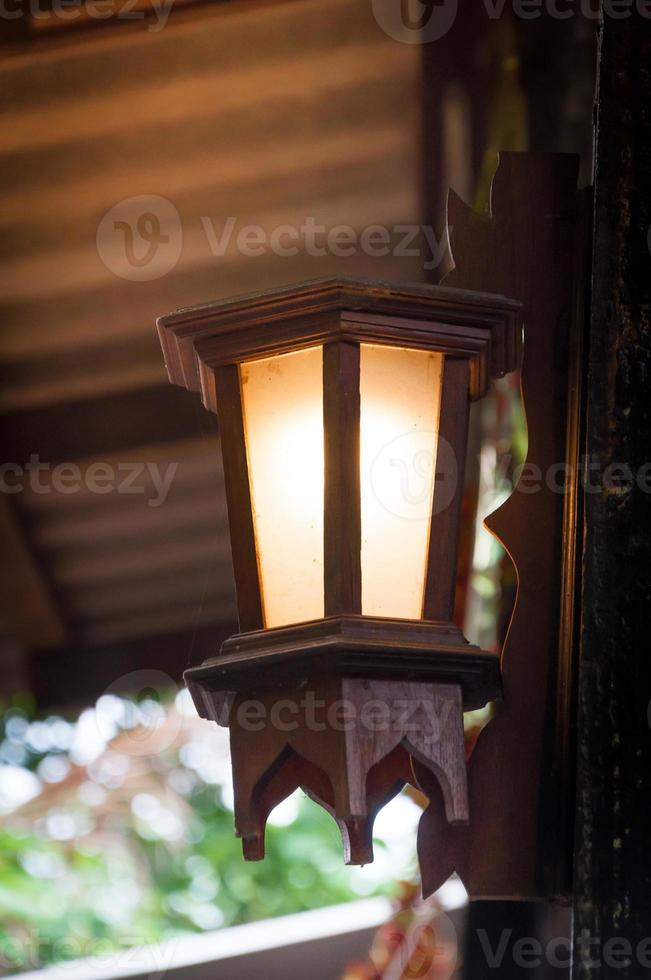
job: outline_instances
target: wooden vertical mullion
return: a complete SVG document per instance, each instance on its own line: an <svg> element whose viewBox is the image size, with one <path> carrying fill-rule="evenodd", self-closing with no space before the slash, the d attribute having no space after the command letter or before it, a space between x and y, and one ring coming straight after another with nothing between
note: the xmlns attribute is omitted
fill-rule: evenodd
<svg viewBox="0 0 651 980"><path fill-rule="evenodd" d="M214 376L226 492L240 631L246 632L264 628L264 617L252 509L239 370L238 365L228 365L214 369Z"/></svg>
<svg viewBox="0 0 651 980"><path fill-rule="evenodd" d="M325 479L324 512L324 608L326 616L361 613L361 512L360 487L360 344L336 341L325 345L323 351L323 388Z"/></svg>
<svg viewBox="0 0 651 980"><path fill-rule="evenodd" d="M428 554L428 561L424 601L423 618L447 622L452 621L456 581L456 570L459 539L459 523L463 490L468 431L470 370L468 359L444 356L439 423L439 445L447 443L444 452L437 451L436 472ZM446 505L444 500L450 492L445 485L450 479L457 479L452 500Z"/></svg>

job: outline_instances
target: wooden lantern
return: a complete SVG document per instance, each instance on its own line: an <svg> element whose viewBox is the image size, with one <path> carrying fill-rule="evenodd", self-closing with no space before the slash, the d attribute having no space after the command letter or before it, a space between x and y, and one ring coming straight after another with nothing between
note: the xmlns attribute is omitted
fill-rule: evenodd
<svg viewBox="0 0 651 980"><path fill-rule="evenodd" d="M332 812L343 830L347 861L360 864L372 859L371 830L375 812L423 767L437 777L450 823L468 820L462 713L500 697L499 655L470 645L452 620L469 402L484 395L490 382L517 367L521 336L519 304L499 296L438 287L407 286L329 279L201 306L160 318L158 326L170 381L201 393L205 407L218 414L241 633L228 639L216 657L187 672L186 679L201 715L231 726L236 826L248 858L263 857L265 820L272 807L299 785Z"/></svg>

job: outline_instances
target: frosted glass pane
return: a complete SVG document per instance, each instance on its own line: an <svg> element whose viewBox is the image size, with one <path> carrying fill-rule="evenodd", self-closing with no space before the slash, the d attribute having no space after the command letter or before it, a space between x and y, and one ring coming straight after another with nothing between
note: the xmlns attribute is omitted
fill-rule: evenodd
<svg viewBox="0 0 651 980"><path fill-rule="evenodd" d="M268 628L320 618L324 615L324 570L323 547L324 469L322 347L314 348L245 363L240 366L240 374L255 534L261 582L265 624Z"/></svg>
<svg viewBox="0 0 651 980"><path fill-rule="evenodd" d="M360 362L360 464L362 543L362 614L383 617L418 619L422 617L433 494L443 359L443 354L362 344Z"/></svg>

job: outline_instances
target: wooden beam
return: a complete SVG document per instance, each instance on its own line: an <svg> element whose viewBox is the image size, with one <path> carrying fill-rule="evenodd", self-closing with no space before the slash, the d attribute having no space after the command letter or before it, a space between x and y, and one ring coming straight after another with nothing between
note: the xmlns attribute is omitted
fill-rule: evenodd
<svg viewBox="0 0 651 980"><path fill-rule="evenodd" d="M324 534L324 600L325 616L361 612L361 519L360 496L360 344L334 342L323 346L323 409L325 469Z"/></svg>
<svg viewBox="0 0 651 980"><path fill-rule="evenodd" d="M216 432L216 418L201 409L194 396L166 384L137 391L113 394L85 401L81 412L79 405L73 402L5 414L0 419L0 430L5 458L22 465L34 453L44 462L55 463L90 457L101 458L105 455L152 444L197 437Z"/></svg>
<svg viewBox="0 0 651 980"><path fill-rule="evenodd" d="M37 650L32 652L29 659L29 687L39 709L59 707L85 707L99 696L118 679L140 670L161 671L168 674L172 683L181 685L183 670L216 653L223 639L235 632L236 622L230 619L191 629L169 630L165 633L147 637L146 642L140 637L101 644L91 649L79 643L73 643L56 650Z"/></svg>
<svg viewBox="0 0 651 980"><path fill-rule="evenodd" d="M427 576L424 600L424 619L451 621L453 617L460 529L459 521L464 488L465 463L468 435L469 395L470 374L468 360L447 358L444 361L438 435L438 445L432 516L431 520Z"/></svg>
<svg viewBox="0 0 651 980"><path fill-rule="evenodd" d="M0 608L4 622L10 627L12 633L23 646L51 648L65 644L69 639L67 628L46 575L32 552L9 498L4 493L0 498L0 538L3 543L2 561L0 565Z"/></svg>
<svg viewBox="0 0 651 980"><path fill-rule="evenodd" d="M258 563L248 465L239 369L236 364L218 368L214 373L214 381L217 393L225 481L231 539L231 546L237 595L239 623L242 632L264 628L263 600Z"/></svg>
<svg viewBox="0 0 651 980"><path fill-rule="evenodd" d="M651 284L649 248L651 165L651 73L651 31L648 23L635 14L628 20L602 17L597 119L594 250L592 269L593 292L587 360L587 449L592 491L586 494L578 732L578 767L574 877L575 980L608 980L618 971L622 977L640 977L648 971L648 938L651 934L649 818L651 811L651 659L648 652L651 626L651 482L648 478L651 439ZM603 953L614 940L617 950L630 943L629 966L614 971Z"/></svg>

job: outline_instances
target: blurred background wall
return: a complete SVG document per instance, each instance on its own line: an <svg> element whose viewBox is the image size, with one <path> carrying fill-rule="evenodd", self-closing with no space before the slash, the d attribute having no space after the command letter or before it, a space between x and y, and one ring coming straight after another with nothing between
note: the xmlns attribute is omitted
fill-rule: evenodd
<svg viewBox="0 0 651 980"><path fill-rule="evenodd" d="M0 179L2 188L0 286L1 419L5 464L0 498L2 678L5 691L29 688L40 706L88 700L129 669L157 665L177 679L185 667L211 653L234 626L233 588L215 421L186 393L168 386L154 326L156 316L177 307L327 273L437 281L450 263L444 248L444 203L448 185L484 209L498 148L581 152L584 176L589 177L595 22L589 19L521 21L506 12L492 20L482 4L465 4L445 37L424 46L388 35L371 0L301 0L255 3L239 0L166 6L110 4L107 18L91 17L83 1L59 15L55 0L22 0L0 24L2 34ZM268 239L259 254L243 254L236 241L239 230L253 223L268 237L280 224L303 228L307 220L330 231L343 224L357 233L378 225L390 232L388 255L370 255L357 244L346 254L310 254L303 235L294 256L276 254ZM403 248L402 225L430 228Z"/></svg>

